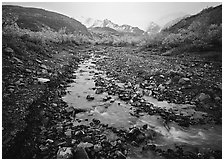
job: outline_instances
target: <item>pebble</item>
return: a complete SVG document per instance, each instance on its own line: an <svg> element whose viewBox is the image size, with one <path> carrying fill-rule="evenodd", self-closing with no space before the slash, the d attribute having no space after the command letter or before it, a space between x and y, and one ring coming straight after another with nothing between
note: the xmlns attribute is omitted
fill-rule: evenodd
<svg viewBox="0 0 224 161"><path fill-rule="evenodd" d="M101 151L102 150L102 146L99 144L95 144L94 147L94 151L97 152Z"/></svg>
<svg viewBox="0 0 224 161"><path fill-rule="evenodd" d="M87 95L86 99L90 101L90 100L94 100L94 96L92 95Z"/></svg>
<svg viewBox="0 0 224 161"><path fill-rule="evenodd" d="M44 78L37 78L38 82L45 83L50 81L50 79Z"/></svg>

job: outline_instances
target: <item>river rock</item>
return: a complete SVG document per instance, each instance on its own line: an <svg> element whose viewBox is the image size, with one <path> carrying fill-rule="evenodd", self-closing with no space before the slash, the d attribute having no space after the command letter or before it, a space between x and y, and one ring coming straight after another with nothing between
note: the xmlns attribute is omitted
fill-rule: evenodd
<svg viewBox="0 0 224 161"><path fill-rule="evenodd" d="M7 47L3 50L7 53L11 53L9 54L14 53L14 50L12 48L8 47Z"/></svg>
<svg viewBox="0 0 224 161"><path fill-rule="evenodd" d="M204 93L200 93L199 97L198 95L198 100L201 102L205 101L211 98L210 97L209 95Z"/></svg>
<svg viewBox="0 0 224 161"><path fill-rule="evenodd" d="M59 148L59 149L57 153L57 159L69 159L73 158L73 151L72 147L63 147Z"/></svg>
<svg viewBox="0 0 224 161"><path fill-rule="evenodd" d="M71 129L67 129L67 131L65 133L66 136L70 138L72 137L72 130Z"/></svg>
<svg viewBox="0 0 224 161"><path fill-rule="evenodd" d="M85 149L86 148L79 147L81 148L77 148L74 154L74 157L72 158L77 159L89 159L89 157Z"/></svg>
<svg viewBox="0 0 224 161"><path fill-rule="evenodd" d="M94 96L92 95L87 95L86 99L90 101L90 100L94 100Z"/></svg>
<svg viewBox="0 0 224 161"><path fill-rule="evenodd" d="M45 65L43 64L42 63L40 67L44 69L48 69L49 68Z"/></svg>
<svg viewBox="0 0 224 161"><path fill-rule="evenodd" d="M110 103L116 102L114 101L116 100L112 98L110 101Z"/></svg>
<svg viewBox="0 0 224 161"><path fill-rule="evenodd" d="M76 131L75 134L76 137L80 137L85 135L84 131L80 130L78 131Z"/></svg>
<svg viewBox="0 0 224 161"><path fill-rule="evenodd" d="M97 152L101 151L102 150L102 146L99 144L95 144L94 147L94 151Z"/></svg>
<svg viewBox="0 0 224 161"><path fill-rule="evenodd" d="M107 101L111 99L111 96L105 96L103 99L103 101Z"/></svg>
<svg viewBox="0 0 224 161"><path fill-rule="evenodd" d="M65 108L66 112L70 113L74 111L74 107L70 106Z"/></svg>
<svg viewBox="0 0 224 161"><path fill-rule="evenodd" d="M146 124L142 126L143 129L147 129L148 125Z"/></svg>
<svg viewBox="0 0 224 161"><path fill-rule="evenodd" d="M165 85L164 87L161 83L158 87L162 92L165 88Z"/></svg>
<svg viewBox="0 0 224 161"><path fill-rule="evenodd" d="M181 84L185 84L190 82L190 79L188 78L183 78L179 79L178 83Z"/></svg>
<svg viewBox="0 0 224 161"><path fill-rule="evenodd" d="M164 83L167 85L168 85L172 83L172 79L170 79L166 82Z"/></svg>
<svg viewBox="0 0 224 161"><path fill-rule="evenodd" d="M16 63L18 63L22 64L23 62L18 58L14 57L12 58L18 62Z"/></svg>
<svg viewBox="0 0 224 161"><path fill-rule="evenodd" d="M95 146L91 143L87 142L82 142L78 144L77 147L80 148L89 148Z"/></svg>
<svg viewBox="0 0 224 161"><path fill-rule="evenodd" d="M50 79L44 78L37 78L38 82L45 83L50 81Z"/></svg>
<svg viewBox="0 0 224 161"><path fill-rule="evenodd" d="M100 94L104 92L103 89L104 88L97 88L95 92L96 94Z"/></svg>

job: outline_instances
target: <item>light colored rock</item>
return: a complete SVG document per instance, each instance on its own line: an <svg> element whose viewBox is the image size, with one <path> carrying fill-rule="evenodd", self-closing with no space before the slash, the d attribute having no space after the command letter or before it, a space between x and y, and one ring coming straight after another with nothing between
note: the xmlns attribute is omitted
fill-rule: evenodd
<svg viewBox="0 0 224 161"><path fill-rule="evenodd" d="M99 144L95 144L94 147L94 151L98 152L102 150L102 146Z"/></svg>
<svg viewBox="0 0 224 161"><path fill-rule="evenodd" d="M198 95L198 100L202 102L211 98L210 97L209 95L204 93L200 93L199 97Z"/></svg>
<svg viewBox="0 0 224 161"><path fill-rule="evenodd" d="M45 65L43 63L40 67L44 69L48 69L49 68Z"/></svg>
<svg viewBox="0 0 224 161"><path fill-rule="evenodd" d="M162 92L165 88L165 85L164 87L161 83L158 87Z"/></svg>
<svg viewBox="0 0 224 161"><path fill-rule="evenodd" d="M86 148L93 147L93 144L91 143L86 142L82 142L78 144L77 147L80 148Z"/></svg>
<svg viewBox="0 0 224 161"><path fill-rule="evenodd" d="M73 149L70 147L63 147L59 148L59 149L57 153L57 159L69 159L73 158Z"/></svg>
<svg viewBox="0 0 224 161"><path fill-rule="evenodd" d="M71 129L67 129L67 131L65 133L66 136L70 138L72 137L72 130Z"/></svg>
<svg viewBox="0 0 224 161"><path fill-rule="evenodd" d="M22 64L23 63L19 58L13 57L13 59L17 61L17 62Z"/></svg>
<svg viewBox="0 0 224 161"><path fill-rule="evenodd" d="M12 48L8 47L3 50L8 53L13 53L14 51Z"/></svg>
<svg viewBox="0 0 224 161"><path fill-rule="evenodd" d="M44 78L37 78L38 82L45 83L50 81L50 79Z"/></svg>
<svg viewBox="0 0 224 161"><path fill-rule="evenodd" d="M179 84L183 84L191 82L190 81L190 79L188 78L181 78L178 82Z"/></svg>

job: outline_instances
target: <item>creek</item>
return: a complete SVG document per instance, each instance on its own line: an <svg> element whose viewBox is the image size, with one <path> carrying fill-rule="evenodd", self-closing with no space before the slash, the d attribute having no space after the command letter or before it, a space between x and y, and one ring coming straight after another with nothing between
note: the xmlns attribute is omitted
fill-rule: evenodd
<svg viewBox="0 0 224 161"><path fill-rule="evenodd" d="M96 64L97 60L103 57L96 57L93 53L91 58L80 64L78 69L73 74L77 77L67 88L67 93L62 99L70 106L84 110L86 112L77 113L73 125L87 124L94 118L98 119L104 124L120 129L130 130L128 128L135 126L139 127L147 124L149 132L153 130L157 134L153 141L153 144L162 148L174 148L175 145L184 145L192 150L196 149L205 150L209 149L222 150L222 129L221 125L193 125L189 127L183 127L174 122L169 123L169 129L164 125L164 121L160 115L148 115L147 113L141 112L138 117L131 114L134 109L135 108L121 100L116 96L110 95L114 101L105 101L102 99L109 95L105 91L101 94L95 94L95 81L96 77L101 77L107 80L112 79L107 77L105 72L97 69ZM175 104L164 101L160 101L148 96L144 96L144 99L151 103L155 106L168 109L170 108L177 109L176 111L184 115L190 114L194 117L201 117L207 113L193 110L192 105ZM140 152L141 146L137 148L130 145L130 150L128 158L159 158L149 151L144 153ZM86 99L86 95L93 95L94 99L90 101ZM123 84L116 80L117 85L122 86Z"/></svg>

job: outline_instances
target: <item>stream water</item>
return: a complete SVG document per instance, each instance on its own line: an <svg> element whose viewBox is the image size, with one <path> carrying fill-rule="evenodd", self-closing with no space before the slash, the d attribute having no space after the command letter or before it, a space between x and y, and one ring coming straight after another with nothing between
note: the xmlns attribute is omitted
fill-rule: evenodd
<svg viewBox="0 0 224 161"><path fill-rule="evenodd" d="M222 150L222 129L221 125L219 126L204 125L196 126L191 126L187 128L179 126L175 123L169 123L170 130L168 131L164 126L163 119L159 116L155 115L151 116L145 113L141 113L140 117L136 117L131 114L133 107L121 100L116 96L110 96L116 101L112 102L108 101L103 101L103 98L108 95L107 93L95 94L95 86L94 77L99 76L109 80L106 76L105 72L96 69L95 63L99 57L95 57L92 54L92 57L80 64L78 69L73 73L76 75L76 79L74 79L74 83L71 83L67 90L67 94L63 98L64 101L68 103L68 105L77 108L85 109L87 111L80 113L76 114L76 121L74 121L74 125L87 124L94 118L98 119L103 123L114 127L128 130L132 126L141 126L147 124L150 130L152 130L159 134L156 138L153 143L158 146L165 147L163 148L175 146L173 144L182 144L196 147L203 150L204 149L209 148L217 150ZM206 113L194 111L190 105L181 105L169 103L165 101L159 101L151 97L144 97L147 101L153 104L158 107L165 108L170 108L185 109L184 111L191 115L195 117L201 117L202 115L206 115ZM144 154L140 152L139 148L132 147L128 158L155 158L152 153L148 152ZM94 100L90 101L86 100L86 96L90 94L94 95ZM122 85L121 83L118 85Z"/></svg>

